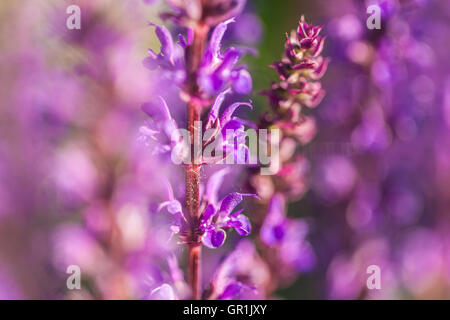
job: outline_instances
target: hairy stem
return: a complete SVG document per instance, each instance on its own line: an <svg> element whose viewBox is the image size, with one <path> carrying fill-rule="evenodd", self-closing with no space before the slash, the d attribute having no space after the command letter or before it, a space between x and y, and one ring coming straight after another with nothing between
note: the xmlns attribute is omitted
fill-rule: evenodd
<svg viewBox="0 0 450 320"><path fill-rule="evenodd" d="M188 277L192 292L192 298L196 300L201 299L201 243L198 228L198 224L200 216L199 207L199 198L200 176L201 164L199 160L199 155L191 153L191 164L186 165L186 207L188 211L191 228L191 232L190 241L188 241L188 253L189 259L188 268ZM195 150L194 145L198 136L198 124L201 119L201 105L198 104L200 94L200 90L197 83L197 73L203 54L207 35L209 28L205 25L198 25L194 30L194 37L192 45L188 48L186 53L187 75L187 81L186 86L190 99L187 105L187 127L189 131L191 139L191 150Z"/></svg>

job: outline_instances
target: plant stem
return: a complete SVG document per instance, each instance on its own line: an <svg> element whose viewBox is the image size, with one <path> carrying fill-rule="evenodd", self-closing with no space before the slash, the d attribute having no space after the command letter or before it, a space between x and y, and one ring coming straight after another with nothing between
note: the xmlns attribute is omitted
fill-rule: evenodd
<svg viewBox="0 0 450 320"><path fill-rule="evenodd" d="M201 245L200 236L198 230L198 224L200 216L199 207L199 201L200 174L201 166L198 154L191 153L191 164L186 165L186 207L188 212L191 229L190 241L188 241L188 254L189 258L188 269L188 274L189 282L192 292L192 298L196 300L201 299ZM201 106L198 102L201 93L197 83L197 72L202 58L209 27L200 23L194 30L194 36L192 45L188 47L186 54L187 76L187 81L186 85L190 100L187 105L187 127L189 131L191 139L191 150L195 150L194 143L201 145L201 141L197 141L198 134L197 130L200 129L196 126L201 120Z"/></svg>

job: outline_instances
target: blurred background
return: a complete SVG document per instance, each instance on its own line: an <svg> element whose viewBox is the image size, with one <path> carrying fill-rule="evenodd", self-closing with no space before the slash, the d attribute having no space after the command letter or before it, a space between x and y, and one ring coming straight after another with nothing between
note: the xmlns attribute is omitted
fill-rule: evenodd
<svg viewBox="0 0 450 320"><path fill-rule="evenodd" d="M164 197L160 181L166 178L183 181L183 173L161 162L139 139L139 129L145 118L139 107L163 89L175 118L182 119L185 110L174 85L157 80L141 63L150 47L159 53L159 42L147 22L161 22L157 15L165 6L163 1L123 0L20 1L2 0L0 6L0 299L74 299L147 298L151 289L175 268L169 257L182 254L165 226L167 222L163 215L150 214ZM448 59L450 2L445 0L313 1L289 0L249 0L243 13L227 32L226 43L257 47L259 55L245 58L254 81L252 99L256 108L249 118L268 108L266 98L257 94L276 80L276 72L267 66L281 57L286 33L297 26L301 14L316 25L323 25L327 39L323 55L332 59L322 83L328 94L313 112L318 122L318 135L303 151L309 161L307 177L309 189L299 201L289 206L289 217L303 217L310 225L309 240L315 252L316 264L312 270L298 274L276 292L273 298L292 299L408 299L450 298L450 63ZM81 266L83 290L66 290L67 265ZM66 8L72 4L80 5L82 12L82 30L68 30ZM366 8L374 2L382 8L381 30L368 30ZM367 290L368 265L378 265L381 270L381 290ZM213 266L233 245L204 255ZM174 184L174 192L182 192L183 184Z"/></svg>

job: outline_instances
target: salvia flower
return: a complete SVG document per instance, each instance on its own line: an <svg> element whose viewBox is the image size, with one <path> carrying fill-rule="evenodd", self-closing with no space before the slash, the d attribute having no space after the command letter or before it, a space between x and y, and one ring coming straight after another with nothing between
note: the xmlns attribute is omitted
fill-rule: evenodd
<svg viewBox="0 0 450 320"><path fill-rule="evenodd" d="M171 152L173 156L180 160L185 156L186 148L183 138L178 129L176 122L172 117L168 106L164 98L160 96L157 97L157 102L149 102L142 105L142 109L149 118L144 125L139 128L139 140L152 148L154 154L167 154Z"/></svg>
<svg viewBox="0 0 450 320"><path fill-rule="evenodd" d="M291 219L286 217L286 210L285 208L286 202L284 198L281 194L275 194L271 200L268 208L268 212L260 232L261 239L270 247L275 247L279 248L281 261L293 268L302 271L306 271L312 268L315 262L315 256L310 244L304 239L308 232L308 226L302 219Z"/></svg>
<svg viewBox="0 0 450 320"><path fill-rule="evenodd" d="M248 147L245 139L246 137L245 126L252 126L252 123L233 116L234 112L241 106L247 106L252 109L253 109L251 102L237 102L230 105L223 111L221 116L219 116L219 112L226 95L231 92L231 89L227 89L219 94L215 100L209 112L205 129L208 133L208 137L204 144L205 148L209 143L215 143L215 149L217 150L221 148L222 156L207 158L203 159L207 163L212 163L220 161L232 156L234 163L247 163L250 156Z"/></svg>
<svg viewBox="0 0 450 320"><path fill-rule="evenodd" d="M208 94L216 94L227 87L232 87L236 93L243 94L248 94L252 88L252 79L245 65L236 65L245 53L254 53L250 49L230 47L221 53L221 44L229 23L234 22L234 17L219 24L213 31L207 48L204 53L198 73L198 77L197 81L200 88ZM143 65L150 70L159 70L163 79L171 81L181 87L186 78L185 49L192 44L192 31L188 29L187 38L180 34L178 36L178 41L175 43L171 34L167 28L151 23L150 25L155 27L155 32L161 44L159 55L151 49L148 50L149 56L143 60Z"/></svg>
<svg viewBox="0 0 450 320"><path fill-rule="evenodd" d="M285 51L281 61L275 63L271 66L278 71L280 82L272 84L271 90L264 92L270 99L273 108L288 118L295 120L301 123L303 120L300 114L301 107L305 106L310 108L315 106L320 103L324 95L324 91L321 86L320 82L317 82L325 73L329 61L320 55L323 49L325 37L319 35L322 28L306 23L302 15L297 31L292 31L290 35L286 34L286 38Z"/></svg>
<svg viewBox="0 0 450 320"><path fill-rule="evenodd" d="M229 47L222 54L221 49L221 43L224 35L227 29L227 25L235 20L233 18L219 24L212 33L208 48L205 52L199 71L198 83L207 93L216 93L223 89L225 86L229 85L233 87L234 91L240 94L248 94L252 88L252 80L250 75L245 66L235 66L247 50L240 48Z"/></svg>
<svg viewBox="0 0 450 320"><path fill-rule="evenodd" d="M155 27L155 32L161 44L159 55L151 49L148 50L149 56L143 62L144 66L152 71L159 67L163 72L163 77L181 83L184 79L185 75L184 66L184 48L186 44L185 38L181 35L177 36L180 40L175 44L174 41L169 30L163 26L159 26L151 23L150 25Z"/></svg>
<svg viewBox="0 0 450 320"><path fill-rule="evenodd" d="M178 234L183 231L187 230L188 224L186 217L184 216L181 203L175 199L171 185L167 181L166 184L167 201L160 203L158 207L158 211L160 211L165 208L166 208L168 212L172 215L172 222L170 227L172 234Z"/></svg>
<svg viewBox="0 0 450 320"><path fill-rule="evenodd" d="M224 243L226 236L225 230L234 228L237 233L243 236L247 236L251 231L251 226L248 218L242 214L243 209L234 211L237 205L242 201L244 196L258 197L253 194L230 193L222 200L218 209L212 204L207 205L200 219L200 229L203 233L202 237L202 241L205 246L212 248L218 248Z"/></svg>
<svg viewBox="0 0 450 320"><path fill-rule="evenodd" d="M307 23L302 16L297 29L286 35L285 49L281 61L275 63L271 66L278 72L280 81L272 84L271 88L263 93L268 96L272 110L261 117L258 127L263 128L276 128L280 130L279 169L271 176L262 176L253 170L249 181L252 190L256 190L263 198L266 204L257 212L262 225L258 231L262 240L261 250L264 258L270 261L275 254L278 258L278 263L276 267L271 264L271 275L275 282L288 280L293 272L304 272L309 270L315 265L315 256L312 247L306 239L308 231L308 226L306 222L300 219L291 219L286 216L285 207L287 201L294 201L300 199L308 187L305 175L308 168L308 163L305 156L297 152L297 146L306 144L312 140L316 132L315 119L310 115L305 115L302 109L315 107L322 99L324 92L319 81L327 69L328 60L320 55L322 51L325 38L320 35L322 28ZM272 288L268 288L266 293L270 294Z"/></svg>
<svg viewBox="0 0 450 320"><path fill-rule="evenodd" d="M226 230L233 229L239 234L243 236L249 235L251 231L251 227L248 217L242 214L243 209L235 210L245 196L258 197L254 194L247 194L234 192L227 195L219 202L217 202L217 193L222 183L224 175L228 173L228 169L223 169L213 174L209 180L207 186L207 191L203 199L203 210L200 219L198 231L201 238L202 243L209 248L217 248L223 245L226 238ZM160 203L158 210L166 209L172 216L171 230L173 234L178 234L184 243L189 241L186 236L190 227L188 222L184 215L181 203L175 199L171 186L167 183L167 201Z"/></svg>
<svg viewBox="0 0 450 320"><path fill-rule="evenodd" d="M155 53L152 49L148 49L149 57L144 59L143 64L145 67L151 70L159 70L162 78L173 82L177 84L182 84L186 76L184 54L185 56L185 50L184 50L189 43L189 36L187 40L183 35L179 34L177 43L175 43L169 30L165 27L150 23L150 25L155 27L155 32L161 44L159 54Z"/></svg>
<svg viewBox="0 0 450 320"><path fill-rule="evenodd" d="M266 286L269 280L269 274L268 267L261 258L252 242L248 240L241 240L236 246L235 250L225 258L221 264L217 268L212 280L210 290L209 299L218 299L222 300L235 299L260 299L264 297L263 292L259 289Z"/></svg>
<svg viewBox="0 0 450 320"><path fill-rule="evenodd" d="M189 293L189 289L184 277L183 273L179 266L177 259L175 255L171 255L167 258L168 270L168 275L163 275L162 281L158 282L153 279L149 279L154 282L151 288L150 293L148 297L149 300L174 300L185 299ZM167 282L161 282L165 280Z"/></svg>
<svg viewBox="0 0 450 320"><path fill-rule="evenodd" d="M213 147L211 151L218 150L216 155L213 151L209 156L206 152L202 153L201 164L211 164L222 163L226 161L228 157L232 159L234 163L248 163L250 156L249 150L246 144L246 137L245 126L255 126L251 122L232 116L240 106L246 106L253 109L251 102L237 102L230 105L219 115L222 104L225 97L232 89L227 89L218 95L212 106L208 116L204 132L205 141L201 144L204 149L209 145L213 143ZM139 130L139 140L148 146L152 148L154 154L162 155L170 153L173 161L188 163L191 159L190 158L189 146L187 142L188 138L182 135L175 121L172 117L168 106L163 97L157 96L157 102L150 102L143 104L142 109L149 118Z"/></svg>
<svg viewBox="0 0 450 320"><path fill-rule="evenodd" d="M224 243L226 236L226 230L233 228L239 234L246 237L251 231L251 226L247 217L242 214L243 210L234 210L246 196L257 197L255 194L231 193L226 196L219 202L217 202L217 193L223 181L224 176L229 172L228 169L223 169L213 174L208 181L206 193L204 197L204 204L205 208L200 218L199 228L202 235L202 241L205 246L212 248L218 248Z"/></svg>
<svg viewBox="0 0 450 320"><path fill-rule="evenodd" d="M327 68L328 60L319 55L322 51L325 37L319 35L323 28L307 23L302 15L298 29L293 31L287 37L285 48L281 61L272 65L279 73L280 81L272 84L271 89L263 92L268 96L273 110L265 114L258 123L260 128L279 128L281 137L279 158L281 162L280 169L272 176L271 180L252 177L250 182L256 190L265 189L271 192L264 192L265 200L269 200L276 191L280 192L288 199L297 199L306 190L304 175L306 171L307 165L304 157L295 152L296 143L303 145L309 143L314 137L316 133L316 122L312 116L303 114L302 107L312 107L318 104L325 93L318 79L322 77Z"/></svg>

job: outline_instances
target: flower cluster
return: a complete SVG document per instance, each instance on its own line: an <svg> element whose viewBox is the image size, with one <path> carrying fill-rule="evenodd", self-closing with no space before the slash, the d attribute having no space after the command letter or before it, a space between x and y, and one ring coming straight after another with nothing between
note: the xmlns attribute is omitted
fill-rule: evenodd
<svg viewBox="0 0 450 320"><path fill-rule="evenodd" d="M215 164L223 161L227 157L231 157L236 161L244 162L249 156L248 148L245 143L245 134L244 129L247 122L233 116L234 112L242 105L252 108L251 103L241 102L234 103L229 106L219 116L221 107L226 96L233 90L229 87L218 94L209 112L203 134L208 135L208 139L202 143L202 148L206 148L209 144L213 143L216 150L220 149L221 156L202 157L199 160L200 164ZM246 216L240 214L242 210L235 212L231 212L241 202L244 196L256 196L237 193L231 193L218 203L215 193L226 170L222 170L213 175L208 183L206 196L199 224L198 231L204 245L214 248L220 247L225 240L226 235L224 230L234 228L240 235L248 235L250 231L250 224ZM251 90L251 78L245 68L241 67L232 69L242 53L240 49L228 48L222 56L220 49L222 38L231 19L220 24L212 32L210 44L204 55L199 73L199 83L205 84L204 88L213 88L217 91L227 84L240 93ZM172 117L168 106L164 98L159 96L156 103L152 102L146 103L142 106L142 110L149 116L149 120L140 129L140 140L151 146L155 154L165 154L169 153L186 164L191 162L190 144L181 136L177 123ZM179 50L184 49L190 44L192 40L185 40L183 36L179 35L178 47L174 44L169 31L164 26L155 26L157 35L161 43L161 54L156 54L150 50L150 56L144 60L144 65L150 69L154 69L159 66L166 73L171 74L172 79L176 79L175 74L185 74L184 62L180 62L183 56ZM186 243L190 223L183 213L181 203L174 198L172 188L168 187L168 199L159 206L159 210L166 208L173 216L172 232L180 235ZM184 81L184 75L177 78ZM212 87L207 84L211 82Z"/></svg>
<svg viewBox="0 0 450 320"><path fill-rule="evenodd" d="M272 110L264 115L261 120L259 126L263 128L276 128L280 130L280 145L278 157L280 162L279 170L272 176L263 176L252 171L249 180L250 185L265 201L266 205L259 209L260 228L259 232L262 240L265 245L264 251L268 260L270 256L276 255L281 263L271 268L273 282L287 278L293 270L302 272L311 269L315 262L315 256L311 246L305 239L308 228L306 223L300 219L290 219L285 216L286 201L298 200L307 188L305 177L308 165L306 158L302 155L296 152L297 144L307 144L315 136L315 122L313 118L302 113L302 107L312 108L320 102L325 92L318 81L327 69L328 60L320 55L322 51L325 37L319 35L322 28L306 22L302 16L297 30L286 36L285 50L281 61L275 63L271 66L277 70L280 81L272 84L271 89L263 92L269 97Z"/></svg>
<svg viewBox="0 0 450 320"><path fill-rule="evenodd" d="M235 210L237 206L241 203L244 197L248 196L257 198L256 194L246 194L234 192L225 196L222 200L218 201L218 193L224 177L230 170L226 168L213 174L208 181L205 194L202 197L202 211L196 231L203 244L210 248L216 248L221 247L226 238L226 230L233 229L239 234L243 236L249 235L251 231L251 226L248 218L242 213L244 209ZM160 204L158 210L166 209L172 216L171 230L173 234L178 234L181 239L181 243L189 243L189 237L190 225L183 210L181 203L174 197L172 188L167 184L167 200Z"/></svg>
<svg viewBox="0 0 450 320"><path fill-rule="evenodd" d="M252 109L251 103L241 102L237 102L232 104L225 109L219 117L219 112L226 95L232 90L228 89L218 95L213 104L208 115L205 128L197 128L202 131L203 141L196 141L201 149L201 157L197 160L201 164L213 164L224 163L228 158L232 158L235 163L246 163L250 156L248 147L245 140L246 135L244 130L246 125L252 124L232 115L241 106L247 106ZM140 129L139 140L151 148L153 154L164 155L170 154L171 158L176 162L186 164L190 163L195 160L191 158L190 145L188 136L183 136L175 120L172 116L166 101L163 97L157 96L157 103L149 102L142 105L142 110L149 118ZM210 152L206 153L206 148L211 145Z"/></svg>
<svg viewBox="0 0 450 320"><path fill-rule="evenodd" d="M281 61L273 64L279 75L280 81L272 84L271 90L263 91L269 98L272 108L272 112L267 113L261 118L259 126L263 128L277 128L281 131L279 158L281 163L281 168L274 176L274 178L258 176L252 177L251 183L258 193L268 199L277 191L285 194L286 198L297 198L304 192L305 186L303 176L307 166L307 162L303 156L295 152L298 143L303 145L311 141L316 132L314 119L310 116L306 116L301 112L303 107L311 107L316 106L324 95L324 91L318 81L326 71L328 60L320 55L323 49L324 37L319 35L322 28L306 23L302 15L297 31L292 31L291 36L287 36L283 57Z"/></svg>
<svg viewBox="0 0 450 320"><path fill-rule="evenodd" d="M154 25L157 36L161 44L160 53L149 50L150 56L143 61L145 67L151 70L158 70L162 77L176 84L180 90L180 99L187 103L187 128L183 131L172 116L164 97L159 97L157 103L150 102L144 105L143 110L151 118L140 130L140 139L153 147L155 153L162 154L170 152L172 160L183 164L186 176L185 191L185 206L177 199L171 186L167 183L165 200L158 205L158 211L166 210L171 216L170 228L172 235L176 234L180 240L179 244L187 244L189 260L189 274L192 298L197 299L203 297L199 272L199 259L201 247L218 248L225 242L227 230L234 229L240 236L248 236L252 230L249 220L237 207L245 197L258 197L254 194L231 192L219 201L219 191L224 177L230 170L224 169L212 174L205 187L201 180L203 166L207 164L216 164L230 157L236 161L245 161L249 156L244 129L249 123L234 116L235 111L242 105L252 108L251 102L238 102L230 105L221 113L221 107L228 93L248 94L252 89L252 80L246 66L238 65L240 58L250 50L231 47L223 51L221 49L223 38L229 24L235 21L233 16L241 10L244 1L219 0L215 1L178 1L172 0L168 2L176 12L163 14L163 17L172 18L179 26L187 28L186 37L180 34L176 44L168 29L163 26ZM180 297L169 284L165 283L152 290L153 296ZM233 282L220 294L219 299L233 296L244 286L239 282ZM208 105L211 105L204 127L202 116ZM209 28L216 25L207 42Z"/></svg>
<svg viewBox="0 0 450 320"><path fill-rule="evenodd" d="M247 49L230 47L221 53L221 44L228 25L234 21L233 17L229 20L222 22L214 28L209 44L206 49L202 58L198 73L197 83L205 93L204 98L207 99L208 95L214 95L226 88L231 86L236 93L243 94L248 94L252 88L252 79L245 65L236 66L240 59L245 53L253 51ZM185 59L187 47L192 45L193 37L193 32L190 28L187 32L186 37L181 34L178 35L178 41L175 43L171 34L167 28L163 26L159 26L152 23L150 25L155 27L156 34L161 44L160 53L158 54L151 49L148 50L149 56L143 62L144 66L151 70L159 69L162 78L172 81L180 86L186 81L186 66Z"/></svg>
<svg viewBox="0 0 450 320"><path fill-rule="evenodd" d="M286 34L285 50L281 61L272 64L272 67L277 71L280 78L280 82L274 83L269 91L265 91L269 98L272 106L279 115L292 120L290 125L286 124L295 134L296 130L292 126L292 122L298 122L297 126L304 122L300 114L302 106L310 108L315 107L322 99L324 95L324 91L318 81L324 74L327 68L328 60L324 58L320 55L323 49L325 37L320 35L322 27L312 25L307 23L302 16L296 31L293 30L290 35Z"/></svg>

